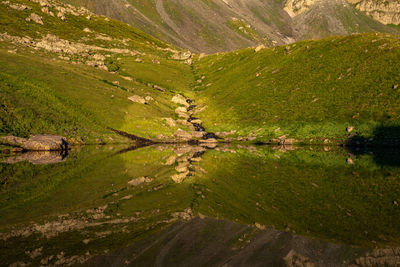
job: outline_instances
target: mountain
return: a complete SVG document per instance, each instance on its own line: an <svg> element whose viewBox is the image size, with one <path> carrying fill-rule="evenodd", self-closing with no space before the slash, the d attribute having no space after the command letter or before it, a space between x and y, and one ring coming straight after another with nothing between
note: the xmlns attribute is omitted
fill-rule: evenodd
<svg viewBox="0 0 400 267"><path fill-rule="evenodd" d="M373 6L369 3L379 3L375 0L362 1L350 0L247 0L234 1L230 0L185 1L181 0L156 1L140 0L64 0L62 1L79 5L83 5L96 13L108 16L127 23L166 42L197 52L211 53L233 50L261 44L268 46L282 45L305 39L318 39L335 35L345 35L353 33L370 32L381 32L396 33L396 29L381 24L381 17L399 17L398 9L392 9L399 1L380 1L384 2L393 2L389 7L383 3ZM398 19L392 19L390 23L399 24ZM383 20L388 23L388 18Z"/></svg>
<svg viewBox="0 0 400 267"><path fill-rule="evenodd" d="M296 42L292 44L268 48L262 46L206 56L202 54L193 54L161 41L124 23L95 14L86 9L54 1L36 0L21 0L14 2L3 1L0 5L0 135L27 137L34 134L56 134L66 136L71 143L112 143L124 141L123 136L133 138L141 137L155 141L171 142L220 138L226 141L292 142L344 144L352 137L371 139L379 135L395 134L399 126L400 80L398 74L400 70L400 44L399 35L371 33ZM317 12L318 5L297 15L297 20L302 18L303 14Z"/></svg>

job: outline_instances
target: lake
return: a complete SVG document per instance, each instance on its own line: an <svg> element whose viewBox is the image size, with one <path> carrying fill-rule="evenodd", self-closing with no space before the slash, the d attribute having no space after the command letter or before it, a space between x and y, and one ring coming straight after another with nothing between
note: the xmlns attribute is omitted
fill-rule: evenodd
<svg viewBox="0 0 400 267"><path fill-rule="evenodd" d="M363 150L324 146L298 147L249 146L221 144L210 146L170 145L158 145L139 148L122 146L87 146L74 149L67 154L47 153L24 154L0 159L0 266L47 265L124 266L383 266L400 266L400 158L397 150Z"/></svg>

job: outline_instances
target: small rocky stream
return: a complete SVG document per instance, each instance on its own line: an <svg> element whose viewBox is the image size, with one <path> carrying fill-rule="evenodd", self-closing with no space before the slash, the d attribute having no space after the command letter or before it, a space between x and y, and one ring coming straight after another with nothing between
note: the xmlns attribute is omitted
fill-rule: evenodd
<svg viewBox="0 0 400 267"><path fill-rule="evenodd" d="M197 107L192 99L183 97L182 95L177 95L173 97L172 102L183 105L183 107L179 107L174 111L178 114L179 120L178 118L177 123L187 126L192 129L192 133L188 133L180 129L176 132L175 132L174 136L179 140L185 141L189 141L195 143L216 143L219 138L215 133L207 132L200 119L194 116L198 112Z"/></svg>

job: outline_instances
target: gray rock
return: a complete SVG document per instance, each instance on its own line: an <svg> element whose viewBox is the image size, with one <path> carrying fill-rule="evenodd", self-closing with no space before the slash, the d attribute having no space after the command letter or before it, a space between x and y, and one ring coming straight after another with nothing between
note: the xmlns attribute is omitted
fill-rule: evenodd
<svg viewBox="0 0 400 267"><path fill-rule="evenodd" d="M64 157L59 152L51 151L34 151L32 152L22 153L20 154L2 159L3 164L4 163L13 164L24 161L27 161L35 165L39 165L54 164L59 163L64 161Z"/></svg>
<svg viewBox="0 0 400 267"><path fill-rule="evenodd" d="M143 97L136 95L129 97L128 99L133 102L141 104L145 104L147 103L146 101Z"/></svg>
<svg viewBox="0 0 400 267"><path fill-rule="evenodd" d="M191 134L187 133L187 132L180 129L178 129L174 134L174 136L177 140L182 141L188 141L193 139L191 138L193 138Z"/></svg>
<svg viewBox="0 0 400 267"><path fill-rule="evenodd" d="M29 22L32 21L39 24L43 25L43 22L42 17L34 13L31 13L31 15L25 19Z"/></svg>
<svg viewBox="0 0 400 267"><path fill-rule="evenodd" d="M22 138L14 136L5 136L0 138L2 141L12 145L21 145L27 141L27 139L26 138Z"/></svg>
<svg viewBox="0 0 400 267"><path fill-rule="evenodd" d="M59 151L68 150L68 143L65 138L61 136L47 135L37 135L30 138L25 142L21 145L25 150L32 151Z"/></svg>

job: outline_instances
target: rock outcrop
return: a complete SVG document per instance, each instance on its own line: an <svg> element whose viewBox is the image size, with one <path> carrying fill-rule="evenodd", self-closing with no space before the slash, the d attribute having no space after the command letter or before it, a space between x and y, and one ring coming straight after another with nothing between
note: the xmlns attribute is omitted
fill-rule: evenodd
<svg viewBox="0 0 400 267"><path fill-rule="evenodd" d="M349 3L354 4L357 9L369 15L374 19L384 24L391 24L400 25L400 0L347 0Z"/></svg>
<svg viewBox="0 0 400 267"><path fill-rule="evenodd" d="M370 16L375 20L385 25L390 24L400 25L400 0L343 0L347 2L354 5L356 9L360 11L365 13ZM313 5L320 1L322 5L329 0L287 0L284 9L292 18L306 11Z"/></svg>
<svg viewBox="0 0 400 267"><path fill-rule="evenodd" d="M287 0L285 4L284 10L292 17L293 17L309 9L317 0Z"/></svg>
<svg viewBox="0 0 400 267"><path fill-rule="evenodd" d="M14 146L21 147L26 151L68 151L68 144L67 139L61 136L49 135L36 135L29 138L29 139L12 136L6 136L1 138L2 141L6 143Z"/></svg>
<svg viewBox="0 0 400 267"><path fill-rule="evenodd" d="M68 150L68 143L65 138L61 136L47 135L35 135L37 136L33 136L26 141L22 146L25 150L32 151L63 151Z"/></svg>

